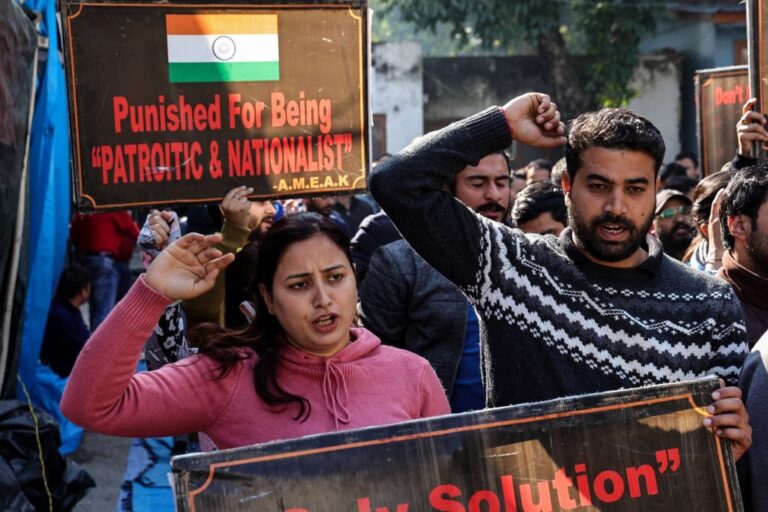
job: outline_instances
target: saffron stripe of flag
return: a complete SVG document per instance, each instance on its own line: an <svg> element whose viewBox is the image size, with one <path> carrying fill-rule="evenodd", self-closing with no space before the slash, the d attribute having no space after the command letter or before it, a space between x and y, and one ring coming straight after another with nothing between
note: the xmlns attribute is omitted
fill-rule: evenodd
<svg viewBox="0 0 768 512"><path fill-rule="evenodd" d="M166 26L168 35L178 35L223 34L278 34L277 15L251 14L192 14L190 15L166 15Z"/></svg>
<svg viewBox="0 0 768 512"><path fill-rule="evenodd" d="M278 40L277 34L258 34L254 35L240 34L214 34L212 35L168 35L167 39L168 53L168 59L169 63L194 62L218 62L222 60L214 55L212 48L215 41L220 37L228 37L233 41L236 50L233 57L225 60L230 63L241 62L275 62L279 61Z"/></svg>

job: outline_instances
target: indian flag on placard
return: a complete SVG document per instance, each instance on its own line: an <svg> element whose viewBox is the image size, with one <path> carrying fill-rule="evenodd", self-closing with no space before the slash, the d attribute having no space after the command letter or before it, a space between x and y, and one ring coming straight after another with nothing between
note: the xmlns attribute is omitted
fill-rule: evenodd
<svg viewBox="0 0 768 512"><path fill-rule="evenodd" d="M170 83L186 82L269 81L279 80L279 63L277 15L229 14L197 14L193 15L166 15L168 58Z"/></svg>

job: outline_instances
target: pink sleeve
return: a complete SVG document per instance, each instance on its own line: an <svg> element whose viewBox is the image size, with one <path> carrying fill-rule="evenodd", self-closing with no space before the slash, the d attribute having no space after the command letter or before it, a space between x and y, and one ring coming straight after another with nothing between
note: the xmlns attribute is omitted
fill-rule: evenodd
<svg viewBox="0 0 768 512"><path fill-rule="evenodd" d="M196 356L151 372L134 373L144 344L169 300L152 289L140 278L122 300L93 334L79 355L62 398L61 407L66 417L87 429L112 435L147 437L175 435L206 429L227 405L243 366L237 367L223 379L213 379L212 372L218 365L207 357Z"/></svg>
<svg viewBox="0 0 768 512"><path fill-rule="evenodd" d="M425 362L425 367L422 374L421 387L421 404L420 417L423 418L450 414L450 406L445 392L435 372L429 363Z"/></svg>

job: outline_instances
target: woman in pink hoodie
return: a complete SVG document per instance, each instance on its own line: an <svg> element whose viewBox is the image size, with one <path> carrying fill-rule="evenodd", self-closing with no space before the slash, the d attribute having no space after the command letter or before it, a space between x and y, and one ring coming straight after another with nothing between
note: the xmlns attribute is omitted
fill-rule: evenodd
<svg viewBox="0 0 768 512"><path fill-rule="evenodd" d="M347 239L334 223L316 214L302 213L289 216L275 224L260 243L254 288L256 319L246 330L233 332L210 327L199 355L151 372L134 373L144 343L162 312L171 302L198 296L211 288L219 271L235 259L232 254L223 256L213 246L221 236L186 235L163 251L89 340L77 360L61 403L65 416L88 429L114 435L153 437L203 431L221 449L315 434L398 422L449 413L449 405L438 378L425 359L406 351L384 345L369 331L353 326L356 314L357 289Z"/></svg>

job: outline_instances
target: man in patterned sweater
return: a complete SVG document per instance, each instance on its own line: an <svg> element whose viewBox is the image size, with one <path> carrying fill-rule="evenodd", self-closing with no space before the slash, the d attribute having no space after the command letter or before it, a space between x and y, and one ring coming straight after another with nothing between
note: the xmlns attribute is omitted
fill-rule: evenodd
<svg viewBox="0 0 768 512"><path fill-rule="evenodd" d="M546 95L531 93L513 99L502 108L494 107L423 137L375 169L370 178L370 190L410 245L430 264L465 292L482 320L481 338L487 406L494 407L566 396L689 379L717 373L732 387L748 350L739 305L727 284L692 270L664 255L657 240L647 235L653 217L658 172L665 150L661 135L649 121L626 110L610 109L584 114L572 123L566 151L567 170L562 179L571 226L558 237L525 234L479 217L447 191L457 173L492 152L508 147L514 139L534 146L553 147L566 143L559 113ZM712 417L703 420L723 438L734 440L734 453L738 458L750 444L751 432L738 388L726 387L713 394Z"/></svg>

